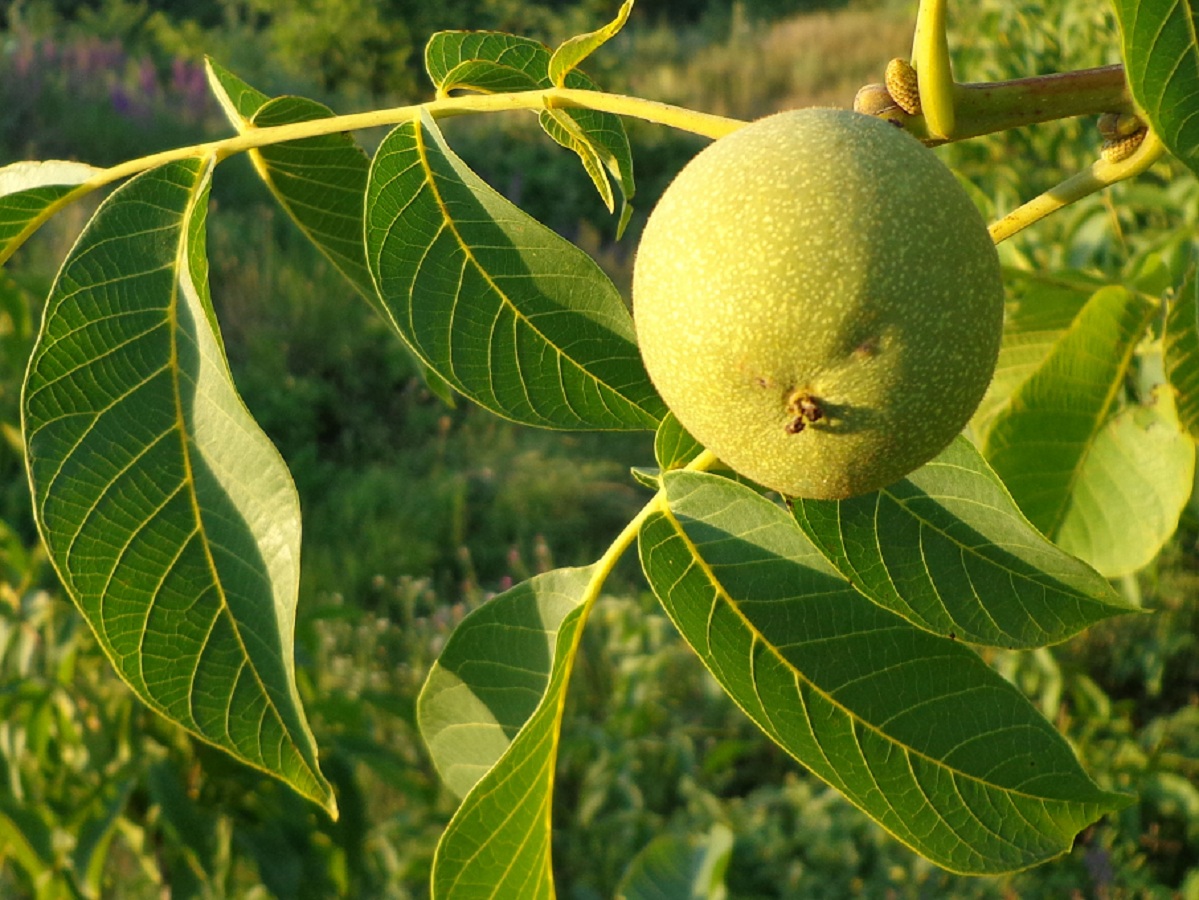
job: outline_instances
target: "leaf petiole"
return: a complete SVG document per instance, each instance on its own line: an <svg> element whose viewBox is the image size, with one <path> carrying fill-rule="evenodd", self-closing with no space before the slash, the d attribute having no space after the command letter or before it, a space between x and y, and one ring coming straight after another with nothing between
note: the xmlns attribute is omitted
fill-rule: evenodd
<svg viewBox="0 0 1199 900"><path fill-rule="evenodd" d="M1164 154L1165 148L1153 130L1149 128L1142 143L1132 155L1120 161L1098 160L1088 169L1072 177L1014 210L990 226L991 237L997 244L1052 213L1068 205L1120 181L1133 177L1145 171Z"/></svg>

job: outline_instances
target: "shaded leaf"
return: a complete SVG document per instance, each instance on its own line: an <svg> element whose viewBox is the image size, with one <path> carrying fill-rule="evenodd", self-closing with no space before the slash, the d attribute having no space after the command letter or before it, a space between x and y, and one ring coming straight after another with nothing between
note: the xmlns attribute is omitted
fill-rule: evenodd
<svg viewBox="0 0 1199 900"><path fill-rule="evenodd" d="M208 293L205 224L212 161L192 158L145 172L115 192L102 205L67 258L51 291L24 387L23 418L36 520L62 582L122 678L150 707L247 763L283 779L302 794L335 811L331 789L317 768L315 747L294 684L293 634L299 571L299 511L296 491L283 461L246 410L232 383Z"/></svg>
<svg viewBox="0 0 1199 900"><path fill-rule="evenodd" d="M663 471L682 467L690 462L703 451L702 445L691 436L672 413L668 412L664 417L655 435L654 453L658 465Z"/></svg>
<svg viewBox="0 0 1199 900"><path fill-rule="evenodd" d="M490 897L553 898L550 814L560 718L581 627L593 595L588 594L596 567L558 570L540 575L487 602L457 627L421 693L419 717L421 728L440 772L455 792L469 791L441 838L433 863L433 898Z"/></svg>
<svg viewBox="0 0 1199 900"><path fill-rule="evenodd" d="M78 837L72 855L72 863L77 881L87 886L92 896L101 897L105 869L108 862L108 852L121 816L136 786L136 779L131 777L117 782L109 782L103 786L100 798L93 804L95 808L74 830Z"/></svg>
<svg viewBox="0 0 1199 900"><path fill-rule="evenodd" d="M1167 396L1149 406L1127 406L1109 419L1091 444L1080 467L1069 507L1054 539L1066 551L1082 558L1109 579L1129 574L1150 563L1177 529L1181 513L1192 493L1195 464L1195 443L1184 434Z"/></svg>
<svg viewBox="0 0 1199 900"><path fill-rule="evenodd" d="M461 393L494 412L518 422L552 428L636 429L655 428L665 410L642 366L630 316L619 293L590 257L512 205L487 185L450 150L433 120L423 112L420 119L399 125L382 143L372 164L367 198L366 231L368 261L379 295L393 322L424 362Z"/></svg>
<svg viewBox="0 0 1199 900"><path fill-rule="evenodd" d="M1156 307L1121 287L1107 287L1095 292L1067 330L1063 332L1033 374L1016 389L995 418L983 444L983 453L1032 524L1053 540L1066 517L1084 460L1119 396L1132 355Z"/></svg>
<svg viewBox="0 0 1199 900"><path fill-rule="evenodd" d="M258 174L292 221L384 320L391 322L378 298L366 264L362 222L370 158L349 134L333 134L268 145L248 152ZM334 116L329 107L301 97L268 98L210 60L208 64L209 78L234 126L241 132L253 127L273 127ZM454 406L453 392L445 382L426 367L404 342L404 346L431 391L448 405Z"/></svg>
<svg viewBox="0 0 1199 900"><path fill-rule="evenodd" d="M170 761L160 761L151 766L146 778L146 787L150 796L160 811L162 824L172 835L178 852L188 859L190 868L197 872L215 874L218 869L218 858L217 818L213 811L201 806L189 795L180 773Z"/></svg>
<svg viewBox="0 0 1199 900"><path fill-rule="evenodd" d="M950 871L979 874L1017 871L1068 851L1078 830L1129 800L1100 790L1084 773L1066 742L1020 693L963 644L922 630L863 598L821 557L786 512L744 486L705 473L669 472L662 476L669 508L648 518L640 534L642 566L660 602L709 670L744 711L772 739L910 848Z"/></svg>
<svg viewBox="0 0 1199 900"><path fill-rule="evenodd" d="M348 134L335 134L273 144L251 151L251 157L268 188L305 235L379 312L383 314L367 267L362 229L364 202L370 164L368 156ZM335 114L322 104L299 97L280 97L267 102L255 113L252 124L256 127L270 127L330 117Z"/></svg>
<svg viewBox="0 0 1199 900"><path fill-rule="evenodd" d="M1163 344L1165 370L1170 385L1176 393L1175 403L1179 420L1186 431L1193 439L1199 440L1199 281L1192 270L1169 305Z"/></svg>
<svg viewBox="0 0 1199 900"><path fill-rule="evenodd" d="M439 94L445 94L457 88L489 93L540 89L550 85L547 72L550 52L546 46L535 40L499 32L479 31L442 31L432 35L424 48L426 69Z"/></svg>
<svg viewBox="0 0 1199 900"><path fill-rule="evenodd" d="M84 183L104 170L77 162L55 160L40 162L18 162L0 168L0 264L4 263L22 243L58 210L92 190Z"/></svg>
<svg viewBox="0 0 1199 900"><path fill-rule="evenodd" d="M703 839L670 834L659 835L634 857L617 889L616 900L724 900L728 895L724 880L734 844L732 830L718 822Z"/></svg>
<svg viewBox="0 0 1199 900"><path fill-rule="evenodd" d="M633 0L625 0L613 21L597 30L568 39L554 51L548 63L548 77L553 84L560 87L565 86L567 75L597 49L617 34L623 28L633 7Z"/></svg>
<svg viewBox="0 0 1199 900"><path fill-rule="evenodd" d="M965 438L959 438L931 462L900 481L877 492L841 501L795 500L794 517L827 559L865 596L923 629L971 642L1013 648L1030 648L1062 641L1095 622L1129 611L1128 605L1101 575L1056 547L1029 524L976 449Z"/></svg>
<svg viewBox="0 0 1199 900"><path fill-rule="evenodd" d="M53 869L55 862L53 843L53 832L50 826L41 816L28 808L17 805L6 793L0 795L0 860L13 859L35 883Z"/></svg>
<svg viewBox="0 0 1199 900"><path fill-rule="evenodd" d="M1126 75L1133 97L1167 148L1193 171L1199 174L1199 118L1194 114L1199 105L1199 44L1196 37L1196 0L1179 0L1167 3L1138 0L1113 0L1122 36Z"/></svg>
<svg viewBox="0 0 1199 900"><path fill-rule="evenodd" d="M583 133L575 119L566 110L554 109L540 111L539 120L544 131L558 144L577 153L585 171L591 179L609 212L614 212L615 202L610 182L605 172L603 160L587 135Z"/></svg>
<svg viewBox="0 0 1199 900"><path fill-rule="evenodd" d="M551 57L549 49L537 41L497 32L473 32L451 31L434 34L426 46L426 67L440 95L458 88L490 93L544 89L553 85L549 72ZM632 211L628 204L635 192L631 147L622 120L614 114L579 108L556 108L541 111L539 117L542 127L557 143L576 153L610 211L614 209L611 187L603 170L613 173L623 199L618 235L622 233ZM597 90L595 83L579 70L570 70L565 77L565 86L574 89Z"/></svg>

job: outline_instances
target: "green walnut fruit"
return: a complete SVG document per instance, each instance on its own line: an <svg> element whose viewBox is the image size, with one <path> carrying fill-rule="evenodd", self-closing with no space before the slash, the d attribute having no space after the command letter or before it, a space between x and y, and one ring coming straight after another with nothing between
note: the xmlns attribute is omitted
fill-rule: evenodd
<svg viewBox="0 0 1199 900"><path fill-rule="evenodd" d="M940 452L966 425L992 378L1002 332L1003 292L997 254L982 218L953 174L921 143L887 122L847 110L813 109L770 115L711 144L680 172L648 219L634 268L633 305L638 340L650 378L684 427L732 469L762 485L793 497L838 499L876 490L905 476Z"/></svg>

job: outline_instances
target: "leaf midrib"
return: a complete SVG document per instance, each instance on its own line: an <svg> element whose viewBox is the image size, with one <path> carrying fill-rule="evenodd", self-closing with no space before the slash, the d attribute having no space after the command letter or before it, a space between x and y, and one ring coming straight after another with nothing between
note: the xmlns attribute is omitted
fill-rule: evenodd
<svg viewBox="0 0 1199 900"><path fill-rule="evenodd" d="M991 782L936 759L889 735L857 715L815 683L781 654L774 643L765 638L761 632L741 611L738 604L728 594L710 566L698 551L698 547L686 532L670 506L665 506L660 514L669 519L676 533L685 544L694 562L714 588L717 595L738 618L753 640L768 648L772 654L797 680L809 686L814 693L839 710L849 719L915 758L925 761L953 775L1012 796L1017 796L1038 802L1052 802L1049 798L1041 797ZM742 707L747 715L753 716Z"/></svg>

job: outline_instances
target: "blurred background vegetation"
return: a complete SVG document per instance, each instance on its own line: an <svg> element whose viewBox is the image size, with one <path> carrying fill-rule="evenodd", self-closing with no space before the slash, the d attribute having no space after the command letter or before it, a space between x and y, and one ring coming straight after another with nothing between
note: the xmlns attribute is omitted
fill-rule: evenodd
<svg viewBox="0 0 1199 900"><path fill-rule="evenodd" d="M217 175L210 239L213 290L235 374L248 404L291 465L304 507L304 559L297 635L300 687L343 813L337 824L275 783L199 744L134 703L57 587L32 528L18 435L20 382L42 302L58 265L94 204L65 211L0 273L0 897L424 897L433 847L454 806L426 759L413 723L416 691L448 633L466 612L513 583L552 566L591 562L645 499L627 467L653 462L650 435L561 435L518 428L472 407L447 408L426 391L394 338L275 208L243 159L233 159ZM723 823L736 835L727 880L731 898L943 897L1199 897L1199 519L1192 510L1168 552L1124 588L1156 613L1104 624L1056 649L992 658L1065 733L1101 784L1138 793L1140 801L1086 831L1066 858L1001 880L952 877L915 858L759 735L707 676L626 564L590 622L564 728L557 788L554 857L562 898L611 898L630 860L658 834L703 835ZM502 28L553 42L608 20L616 0L158 0L17 0L0 9L0 165L23 158L75 158L100 165L228 133L202 78L205 52L268 93L303 93L345 112L427 98L419 48L435 29ZM907 54L915 2L641 0L627 29L588 66L604 87L748 119L788 106L849 105L857 86L879 79L887 58ZM592 253L626 287L638 231L658 192L703 142L643 123L629 123L638 169L637 216L623 241L572 158L543 139L530 116L456 119L445 126L452 145L500 191ZM1193 178L1166 170L1078 205L1003 246L1008 264L1120 280L1159 260L1176 272L1190 265L1199 197ZM968 80L991 80L1117 61L1116 26L1105 4L1087 0L982 0L955 6L957 73ZM1094 158L1093 123L1064 122L943 150L990 215L1004 212Z"/></svg>

